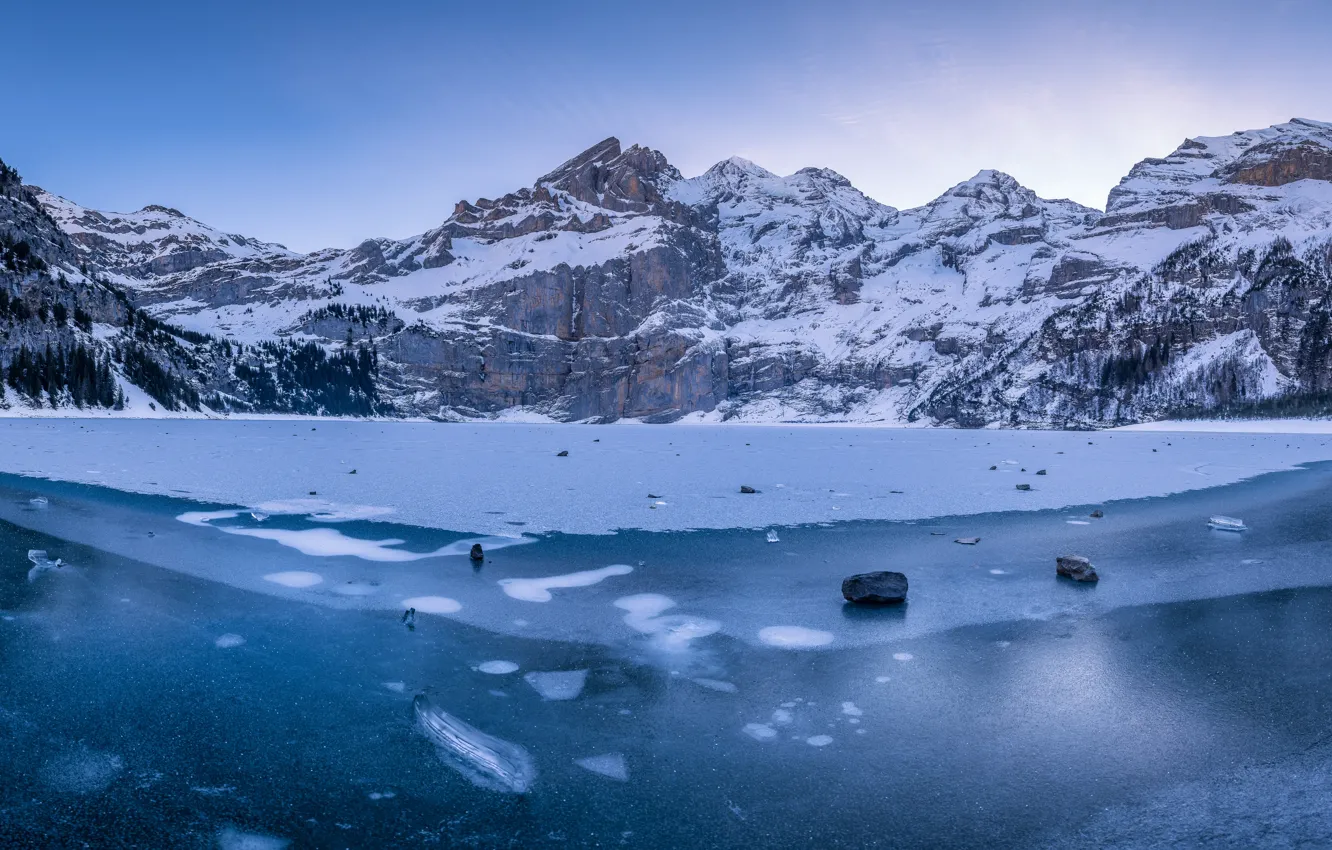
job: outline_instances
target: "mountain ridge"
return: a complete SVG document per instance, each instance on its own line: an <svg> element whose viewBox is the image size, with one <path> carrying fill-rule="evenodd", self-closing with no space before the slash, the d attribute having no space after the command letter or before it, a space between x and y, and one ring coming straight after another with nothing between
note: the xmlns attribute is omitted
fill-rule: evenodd
<svg viewBox="0 0 1332 850"><path fill-rule="evenodd" d="M923 206L901 211L869 198L832 169L805 168L781 177L737 156L686 179L660 152L607 137L524 187L494 199L461 200L441 225L417 236L300 254L253 238L219 232L168 208L151 206L132 214L101 214L35 189L34 197L63 233L72 257L154 319L240 346L313 345L329 357L356 345L372 346L381 366L373 382L383 410L449 420L525 416L567 421L784 420L1095 428L1167 415L1321 403L1332 364L1321 329L1328 325L1332 231L1332 124L1297 119L1262 130L1188 139L1166 157L1142 159L1109 193L1104 213L1068 200L1044 200L1005 173L984 169ZM253 387L229 365L181 376L224 410L253 408Z"/></svg>

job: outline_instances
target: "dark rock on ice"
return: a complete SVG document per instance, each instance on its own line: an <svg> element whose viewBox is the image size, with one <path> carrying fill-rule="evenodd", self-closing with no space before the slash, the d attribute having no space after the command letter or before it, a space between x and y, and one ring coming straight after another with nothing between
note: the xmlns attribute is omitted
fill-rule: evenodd
<svg viewBox="0 0 1332 850"><path fill-rule="evenodd" d="M906 600L908 585L907 577L903 573L891 571L879 571L869 573L854 575L845 579L842 584L842 594L848 602L871 605L882 605L902 603Z"/></svg>
<svg viewBox="0 0 1332 850"><path fill-rule="evenodd" d="M740 492L743 494L754 494L758 492L755 489L751 487L743 484L740 488Z"/></svg>
<svg viewBox="0 0 1332 850"><path fill-rule="evenodd" d="M483 547L478 543L472 545L469 556L472 561L480 561L484 560L484 554Z"/></svg>
<svg viewBox="0 0 1332 850"><path fill-rule="evenodd" d="M414 607L406 610L402 616L401 621L410 630L414 630L416 611Z"/></svg>
<svg viewBox="0 0 1332 850"><path fill-rule="evenodd" d="M1066 555L1057 558L1057 575L1065 577L1082 582L1098 582L1099 577L1094 567L1086 557L1075 555Z"/></svg>
<svg viewBox="0 0 1332 850"><path fill-rule="evenodd" d="M1103 518L1104 514L1100 509L1098 509L1093 511L1088 515L1092 518Z"/></svg>
<svg viewBox="0 0 1332 850"><path fill-rule="evenodd" d="M1017 490L1023 491L1027 491L1031 490L1031 484L1021 483L1016 485L1015 485Z"/></svg>
<svg viewBox="0 0 1332 850"><path fill-rule="evenodd" d="M567 457L569 454L568 450L564 450L557 453L557 457Z"/></svg>
<svg viewBox="0 0 1332 850"><path fill-rule="evenodd" d="M1037 475L1041 475L1042 476L1047 475L1047 470L1043 469L1039 469L1035 474Z"/></svg>

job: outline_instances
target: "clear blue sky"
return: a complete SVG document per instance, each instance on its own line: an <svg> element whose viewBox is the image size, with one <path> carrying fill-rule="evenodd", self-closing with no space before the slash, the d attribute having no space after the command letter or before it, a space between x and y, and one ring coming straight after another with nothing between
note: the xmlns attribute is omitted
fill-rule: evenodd
<svg viewBox="0 0 1332 850"><path fill-rule="evenodd" d="M451 2L427 0L119 3L68 1L8 4L0 69L5 85L0 154L30 181L92 208L131 210L152 202L174 206L210 224L302 249L351 245L368 236L408 236L440 223L460 197L495 196L523 185L607 134L658 148L688 176L736 153L783 174L811 164L836 168L872 197L901 208L923 203L984 167L1004 169L1041 194L1101 206L1110 187L1141 157L1165 155L1187 135L1213 135L1304 117L1332 120L1332 3L1312 0L1277 2L908 2L853 0L734 2Z"/></svg>

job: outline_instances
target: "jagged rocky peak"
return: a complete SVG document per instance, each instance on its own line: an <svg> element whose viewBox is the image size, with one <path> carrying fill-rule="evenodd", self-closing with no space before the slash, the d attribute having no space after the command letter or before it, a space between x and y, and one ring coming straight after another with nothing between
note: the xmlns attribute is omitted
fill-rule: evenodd
<svg viewBox="0 0 1332 850"><path fill-rule="evenodd" d="M649 212L663 202L666 188L683 177L660 152L636 145L622 151L618 138L610 137L569 160L537 181L537 191L563 192L581 202L619 212Z"/></svg>

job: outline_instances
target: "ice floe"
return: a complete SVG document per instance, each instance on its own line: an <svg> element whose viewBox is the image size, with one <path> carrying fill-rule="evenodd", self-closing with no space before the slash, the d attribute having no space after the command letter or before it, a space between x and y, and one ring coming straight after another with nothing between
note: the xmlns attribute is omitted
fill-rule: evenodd
<svg viewBox="0 0 1332 850"><path fill-rule="evenodd" d="M514 599L531 602L548 602L552 600L551 590L592 586L610 577L625 575L633 572L633 566L617 564L599 569L538 578L505 578L498 581L505 594Z"/></svg>
<svg viewBox="0 0 1332 850"><path fill-rule="evenodd" d="M585 686L588 670L574 670L572 671L554 671L530 672L524 675L524 680L545 699L557 701L570 700L578 698Z"/></svg>
<svg viewBox="0 0 1332 850"><path fill-rule="evenodd" d="M485 733L440 708L430 697L422 694L415 697L413 705L418 725L429 740L436 745L438 755L444 763L462 774L477 786L497 791L522 794L529 791L537 776L536 767L530 755L522 746Z"/></svg>
<svg viewBox="0 0 1332 850"><path fill-rule="evenodd" d="M769 646L793 649L815 648L831 644L835 636L830 632L798 626L769 626L759 630L758 635L761 642Z"/></svg>

